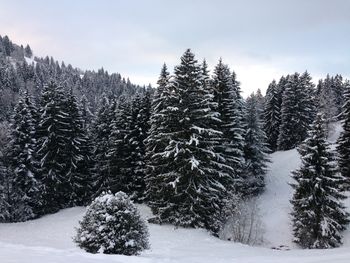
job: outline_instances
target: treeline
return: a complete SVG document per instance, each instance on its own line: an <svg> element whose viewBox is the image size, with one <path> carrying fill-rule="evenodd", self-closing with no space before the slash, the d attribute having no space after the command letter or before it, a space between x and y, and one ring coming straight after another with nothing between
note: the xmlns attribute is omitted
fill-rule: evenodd
<svg viewBox="0 0 350 263"><path fill-rule="evenodd" d="M16 45L6 36L0 37L0 122L10 120L14 107L17 101L20 90L27 90L33 96L33 100L39 102L44 85L53 80L57 83L63 86L68 86L73 89L73 93L77 96L79 100L83 97L89 102L91 112L95 113L98 108L103 94L111 98L121 96L130 97L146 88L132 84L129 79L123 78L120 74L116 73L110 74L102 68L97 71L85 71L75 68L71 65L66 65L64 62L60 63L52 58L48 57L43 58L33 57L33 53L29 45L25 47Z"/></svg>
<svg viewBox="0 0 350 263"><path fill-rule="evenodd" d="M17 104L11 122L11 126L7 144L0 157L0 220L4 222L11 222L24 221L46 214L55 212L63 208L88 204L95 195L104 190L118 191L123 190L129 193L138 183L137 177L143 170L143 156L141 147L146 133L150 101L150 97L148 93L138 95L130 101L119 98L108 99L104 96L96 121L91 122L91 118L83 104L79 103L71 88L59 86L54 82L50 82L43 90L39 103L35 104L28 92L23 91ZM131 180L135 180L133 184L127 184Z"/></svg>
<svg viewBox="0 0 350 263"><path fill-rule="evenodd" d="M103 191L125 191L135 202L148 202L156 216L153 220L183 226L204 227L217 234L222 223L225 205L233 196L250 197L263 191L268 149L266 143L261 121L262 109L262 95L253 94L245 101L241 96L239 83L234 72L220 60L215 68L213 77L209 76L206 63L199 64L191 51L187 50L172 75L163 67L158 83L158 88L152 97L152 90L140 93L132 98L124 96L114 97L103 96L95 116L91 116L85 103L79 102L71 86L60 86L54 81L45 86L37 104L27 92L22 92L11 122L10 139L2 157L1 192L2 221L10 222L21 221L57 211L62 208L78 205L84 205Z"/></svg>
<svg viewBox="0 0 350 263"><path fill-rule="evenodd" d="M87 204L103 191L117 192L122 190L136 202L148 203L155 216L149 221L157 223L170 223L178 226L207 228L216 236L225 223L230 210L238 207L232 200L246 200L261 193L264 189L269 152L277 150L288 150L299 146L302 162L301 168L294 173L293 219L296 241L304 247L317 248L338 246L341 242L341 233L349 219L340 200L345 199L344 192L349 189L350 168L349 85L341 76L327 77L315 87L308 72L291 74L271 83L265 97L258 91L243 99L236 74L220 59L210 77L206 61L199 64L191 50L187 50L171 75L166 65L162 67L156 90L136 88L123 92L118 88L107 90L101 88L100 102L94 102L94 94L79 98L77 84L88 87L88 78L93 88L85 88L90 91L98 87L111 87L110 82L116 75L100 72L79 76L79 70L64 74L64 67L51 61L36 63L35 67L48 69L49 74L41 79L40 96L31 90L28 82L16 92L21 94L11 118L10 133L0 137L4 149L0 153L0 221L5 222L23 221L68 207ZM338 157L331 152L326 139L330 123L340 119L344 120L344 130L338 142ZM14 72L21 72L18 66Z"/></svg>
<svg viewBox="0 0 350 263"><path fill-rule="evenodd" d="M264 130L267 136L267 141L272 151L293 149L306 139L308 130L310 125L314 120L317 112L321 112L325 115L327 127L334 121L340 120L341 109L345 99L344 96L347 84L339 74L333 77L327 76L324 80L321 79L316 87L312 82L312 78L307 71L302 74L297 73L290 75L282 76L278 83L274 80L269 86L266 93L264 111Z"/></svg>

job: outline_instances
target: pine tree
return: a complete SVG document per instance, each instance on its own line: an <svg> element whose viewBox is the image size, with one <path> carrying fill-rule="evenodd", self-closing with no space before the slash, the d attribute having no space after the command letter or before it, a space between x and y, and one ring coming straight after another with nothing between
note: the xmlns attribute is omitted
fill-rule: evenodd
<svg viewBox="0 0 350 263"><path fill-rule="evenodd" d="M110 125L111 134L109 140L109 145L107 154L109 170L108 189L113 193L120 191L130 194L132 192L133 184L132 150L132 146L129 141L129 139L131 128L131 106L129 101L122 97L123 98L119 98L118 104L115 108L114 113L114 118Z"/></svg>
<svg viewBox="0 0 350 263"><path fill-rule="evenodd" d="M288 150L297 146L306 138L308 129L313 120L313 110L311 100L311 96L308 82L305 76L300 77L299 73L295 73L287 78L287 83L285 87L281 109L281 122L280 131L278 139L278 150Z"/></svg>
<svg viewBox="0 0 350 263"><path fill-rule="evenodd" d="M244 164L243 151L244 140L242 136L244 131L242 129L241 121L239 118L240 115L237 98L237 91L232 78L229 67L222 63L221 58L214 70L214 74L212 83L214 100L216 108L213 110L217 110L220 115L217 124L217 129L223 133L223 137L222 141L218 147L218 150L221 154L223 159L222 162L226 165L223 167L227 173L231 175L231 179L226 182L222 182L225 187L238 193L239 193L242 187L242 172Z"/></svg>
<svg viewBox="0 0 350 263"><path fill-rule="evenodd" d="M319 113L309 133L309 136L301 146L299 150L302 160L302 164L299 170L293 172L293 177L296 181L292 186L295 191L291 202L293 206L293 229L295 238L295 242L304 248L325 248L338 247L341 243L341 231L345 230L345 226L349 222L348 215L341 201L346 198L342 190L342 186L344 182L345 178L338 173L335 164L335 157L326 139L326 134L324 124L324 117Z"/></svg>
<svg viewBox="0 0 350 263"><path fill-rule="evenodd" d="M313 122L315 118L317 112L316 93L315 86L312 81L312 77L310 75L306 70L300 77L301 91L302 94L300 103L301 105L301 109L303 110L303 114L301 114L300 122L304 125L300 126L302 130L301 132L301 136L302 138L306 138L308 136L307 132L309 128L309 127Z"/></svg>
<svg viewBox="0 0 350 263"><path fill-rule="evenodd" d="M128 137L128 143L131 148L131 169L132 181L131 186L129 190L132 199L136 201L140 201L144 199L146 190L145 185L146 169L145 158L146 150L145 141L148 135L149 128L150 112L150 108L151 100L149 92L146 92L142 97L138 95L134 98L132 102L131 113L131 128L130 133Z"/></svg>
<svg viewBox="0 0 350 263"><path fill-rule="evenodd" d="M65 97L62 87L57 86L54 82L50 82L44 89L41 102L41 118L36 133L37 142L36 145L36 159L38 162L38 167L37 171L39 180L42 185L42 192L43 196L41 213L43 214L55 212L62 208L66 207L69 201L67 197L70 188L67 189L66 165L67 163L67 139L69 138L70 126L68 120L69 115L66 108Z"/></svg>
<svg viewBox="0 0 350 263"><path fill-rule="evenodd" d="M179 100L178 96L173 91L170 81L170 75L165 64L164 64L161 70L160 76L158 82L157 81L158 86L152 99L151 106L150 127L149 134L145 141L146 147L146 197L155 214L158 214L158 208L166 205L165 195L160 190L165 179L167 179L165 169L169 169L168 159L160 154L165 151L165 147L169 144L170 138L165 134L170 134L175 128L178 108L176 107Z"/></svg>
<svg viewBox="0 0 350 263"><path fill-rule="evenodd" d="M245 164L245 168L244 173L245 177L245 181L242 192L245 196L254 195L258 194L264 190L265 184L264 177L267 171L267 164L266 164L269 160L267 156L269 150L266 144L266 137L265 133L262 128L262 124L260 118L261 114L260 113L261 109L259 103L259 96L257 96L253 93L246 101L246 117L245 117L247 125L246 129L244 150Z"/></svg>
<svg viewBox="0 0 350 263"><path fill-rule="evenodd" d="M10 165L14 173L14 179L12 183L13 200L12 215L12 220L17 221L25 221L33 218L37 216L37 211L40 205L40 184L37 179L34 172L34 158L33 154L35 149L35 125L36 121L32 113L35 108L31 101L27 92L24 92L17 105L15 108L15 112L12 121L11 138L9 150L10 160Z"/></svg>
<svg viewBox="0 0 350 263"><path fill-rule="evenodd" d="M66 135L66 145L65 149L67 158L65 166L66 190L68 205L69 206L83 205L90 201L92 190L92 178L91 174L93 165L91 157L92 153L91 145L88 141L88 137L87 132L84 128L84 121L76 98L71 88L70 91L66 92L65 107L67 114L66 123L68 123L69 129Z"/></svg>
<svg viewBox="0 0 350 263"><path fill-rule="evenodd" d="M333 79L333 89L335 97L335 102L337 109L337 118L342 111L342 106L344 105L345 101L345 91L346 85L343 81L343 77L342 76L337 74Z"/></svg>
<svg viewBox="0 0 350 263"><path fill-rule="evenodd" d="M330 77L327 73L327 77L323 80L320 80L317 86L316 95L317 93L317 103L318 111L324 113L327 123L327 131L331 130L332 121L333 122L337 120L342 110L341 108L344 103L344 85L342 81L342 77L338 75L335 77Z"/></svg>
<svg viewBox="0 0 350 263"><path fill-rule="evenodd" d="M11 187L10 182L13 178L10 173L9 169L7 167L4 163L3 158L4 160L3 156L0 156L0 222L12 222L12 216L11 205L12 203L10 199L10 195Z"/></svg>
<svg viewBox="0 0 350 263"><path fill-rule="evenodd" d="M215 152L221 133L211 127L213 119L218 116L218 112L212 112L212 102L207 90L203 88L202 71L191 51L187 50L181 58L181 64L175 68L175 76L171 86L173 98L177 100L174 105L169 103L164 111L165 119L163 124L166 128L161 137L169 142L164 148L153 154L154 158L159 158L158 163L165 164L156 176L159 184L155 189L159 191L156 195L161 197L156 200L151 200L151 207L161 221L189 227L204 227L216 233L215 215L222 207L228 190L220 183L225 176L229 180L229 175L220 169L222 163L218 163L218 154ZM170 117L165 113L170 112Z"/></svg>
<svg viewBox="0 0 350 263"><path fill-rule="evenodd" d="M109 189L109 181L108 183L109 175L109 166L107 154L109 147L109 138L111 134L110 124L114 118L115 106L115 101L110 102L104 93L101 99L100 107L97 113L96 118L92 126L92 133L94 145L93 154L95 162L95 166L94 170L96 172L93 185L93 191L95 196L100 194L100 193Z"/></svg>
<svg viewBox="0 0 350 263"><path fill-rule="evenodd" d="M277 140L279 135L279 131L281 122L280 104L279 99L278 88L277 84L274 79L269 86L266 93L266 97L263 116L264 118L264 130L266 134L267 138L267 143L269 144L269 148L273 151L277 151Z"/></svg>
<svg viewBox="0 0 350 263"><path fill-rule="evenodd" d="M91 111L90 103L85 95L83 95L80 100L80 104L81 112L83 123L83 129L86 131L90 131L91 125L94 118L94 114Z"/></svg>
<svg viewBox="0 0 350 263"><path fill-rule="evenodd" d="M344 83L346 87L345 98L345 102L343 106L342 116L341 114L342 120L343 130L337 142L338 162L339 167L341 175L346 179L345 189L350 189L350 86L349 82Z"/></svg>
<svg viewBox="0 0 350 263"><path fill-rule="evenodd" d="M27 44L24 50L25 54L26 57L31 58L32 58L33 54L33 53L29 45Z"/></svg>
<svg viewBox="0 0 350 263"><path fill-rule="evenodd" d="M10 56L12 51L14 51L14 47L12 42L10 40L7 35L5 36L4 36L2 40L6 56Z"/></svg>

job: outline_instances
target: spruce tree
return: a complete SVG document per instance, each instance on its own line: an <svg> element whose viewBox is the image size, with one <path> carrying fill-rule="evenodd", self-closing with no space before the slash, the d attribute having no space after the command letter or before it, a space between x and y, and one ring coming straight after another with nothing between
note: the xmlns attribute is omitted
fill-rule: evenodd
<svg viewBox="0 0 350 263"><path fill-rule="evenodd" d="M12 216L12 220L17 221L25 221L33 218L37 216L38 209L40 205L40 184L36 178L34 164L35 136L35 125L36 121L32 115L32 113L35 107L32 103L30 98L27 92L24 92L20 98L16 107L12 121L11 128L11 139L9 149L10 163L11 169L14 173L12 185L13 199Z"/></svg>
<svg viewBox="0 0 350 263"><path fill-rule="evenodd" d="M115 107L115 101L110 102L105 93L101 98L100 107L96 115L96 118L92 125L92 134L94 145L93 152L93 156L95 163L94 169L96 173L94 177L93 188L94 195L95 197L104 191L109 190L109 166L107 154L109 147L109 139L111 132L110 125L114 117Z"/></svg>
<svg viewBox="0 0 350 263"><path fill-rule="evenodd" d="M143 96L138 95L134 98L132 102L131 113L131 126L130 133L128 137L128 143L131 148L131 174L132 176L131 181L132 181L129 194L133 200L140 201L144 199L145 195L145 181L146 171L145 156L146 152L145 139L147 138L149 129L150 112L151 100L149 92L145 92Z"/></svg>
<svg viewBox="0 0 350 263"><path fill-rule="evenodd" d="M243 132L241 121L239 118L240 115L237 98L237 91L232 79L229 67L222 63L221 58L214 70L214 74L212 83L214 100L216 108L213 110L217 110L220 116L218 116L217 129L221 131L223 134L221 142L218 148L218 152L220 152L222 157L222 161L225 165L223 167L230 176L230 180L226 182L222 182L226 188L238 193L242 190L242 172L244 164L243 151L244 140L242 136Z"/></svg>
<svg viewBox="0 0 350 263"><path fill-rule="evenodd" d="M83 123L83 129L86 131L90 131L91 125L94 118L94 114L92 113L90 103L85 95L83 95L80 100L80 102L81 114Z"/></svg>
<svg viewBox="0 0 350 263"><path fill-rule="evenodd" d="M69 138L70 126L68 120L69 115L66 108L65 99L65 95L62 87L58 86L53 81L44 87L41 102L41 115L38 127L36 133L37 142L36 143L36 159L38 163L37 170L38 177L42 186L42 194L43 196L41 212L43 214L56 212L60 209L66 207L69 200L67 196L70 188L67 189L67 179L66 175L67 161L67 139Z"/></svg>
<svg viewBox="0 0 350 263"><path fill-rule="evenodd" d="M10 194L11 188L10 181L13 179L8 168L5 164L4 161L4 157L0 155L0 221L1 223L6 222L12 222L12 212L11 208L12 203L10 199Z"/></svg>
<svg viewBox="0 0 350 263"><path fill-rule="evenodd" d="M68 123L69 128L66 135L66 148L65 148L67 159L66 157L65 171L66 173L65 178L67 178L66 183L66 191L68 203L68 206L84 205L90 200L92 192L92 158L91 160L92 150L91 145L88 141L89 139L87 134L87 130L84 129L84 122L80 108L72 89L66 92L65 107L67 114L66 122Z"/></svg>
<svg viewBox="0 0 350 263"><path fill-rule="evenodd" d="M317 103L318 111L324 113L327 123L328 132L331 128L331 123L337 120L342 110L342 107L344 103L344 85L342 81L342 77L338 75L335 77L331 77L327 74L326 79L320 80L317 86L316 92L317 96Z"/></svg>
<svg viewBox="0 0 350 263"><path fill-rule="evenodd" d="M214 232L218 231L216 223L215 216L222 207L228 190L220 183L225 176L229 180L230 176L221 169L220 159L215 150L222 134L211 126L213 119L218 116L218 112L212 112L212 102L207 90L203 88L203 84L201 68L196 61L192 52L188 49L181 58L181 64L175 68L174 80L171 86L172 92L177 100L175 104L168 104L164 112L170 111L171 118L165 114L166 118L163 124L166 128L161 136L169 141L165 148L153 154L154 158L159 158L164 165L156 176L159 184L156 189L160 198L151 203L151 207L161 221L188 227L204 227Z"/></svg>
<svg viewBox="0 0 350 263"><path fill-rule="evenodd" d="M283 95L281 109L281 122L280 131L278 139L278 150L289 150L300 144L307 136L307 131L313 120L312 94L310 94L309 80L304 74L301 78L297 72L287 78L287 83Z"/></svg>
<svg viewBox="0 0 350 263"><path fill-rule="evenodd" d="M264 130L266 134L267 138L267 142L269 145L270 150L275 151L277 150L277 140L279 135L280 123L281 125L280 106L281 106L279 101L278 86L274 79L269 86L266 93L266 97L263 116L264 124Z"/></svg>
<svg viewBox="0 0 350 263"><path fill-rule="evenodd" d="M245 163L245 167L244 172L245 180L242 191L245 196L250 195L255 195L262 192L265 186L265 182L264 177L267 171L267 163L269 160L267 156L269 149L266 143L266 137L265 133L262 128L262 123L260 119L261 114L260 113L261 109L260 107L259 96L257 96L253 93L246 101L246 128L244 150Z"/></svg>
<svg viewBox="0 0 350 263"><path fill-rule="evenodd" d="M350 189L350 86L349 82L344 83L346 87L345 96L345 102L343 106L343 109L341 117L342 119L343 130L339 137L337 142L338 162L339 167L341 175L346 179L346 184L344 185L346 189Z"/></svg>
<svg viewBox="0 0 350 263"><path fill-rule="evenodd" d="M344 184L345 178L338 173L335 163L335 157L326 138L326 134L324 125L325 119L321 114L318 114L314 123L312 126L308 137L299 149L301 156L302 164L299 170L293 172L293 178L297 181L291 185L295 191L291 202L293 206L292 217L293 215L293 227L295 242L304 248L327 248L338 247L341 243L341 231L345 230L345 226L349 222L348 215L342 202L346 197L343 192L342 185Z"/></svg>
<svg viewBox="0 0 350 263"><path fill-rule="evenodd" d="M170 75L166 65L164 64L161 70L160 76L157 82L158 86L153 97L151 104L150 129L149 134L145 141L146 147L146 197L148 202L155 214L158 214L158 207L166 206L166 196L160 190L163 186L163 181L167 178L165 170L169 168L169 160L160 154L165 151L165 147L169 144L170 137L166 135L171 133L175 128L177 116L177 109L176 107L179 100L178 95L173 92L173 88L170 81Z"/></svg>
<svg viewBox="0 0 350 263"><path fill-rule="evenodd" d="M109 140L109 145L107 153L109 171L108 178L108 189L113 193L120 191L130 194L132 190L133 185L132 152L132 146L129 140L131 127L131 106L129 101L122 97L119 100L117 105L114 110L114 117L110 124L110 128L111 132Z"/></svg>

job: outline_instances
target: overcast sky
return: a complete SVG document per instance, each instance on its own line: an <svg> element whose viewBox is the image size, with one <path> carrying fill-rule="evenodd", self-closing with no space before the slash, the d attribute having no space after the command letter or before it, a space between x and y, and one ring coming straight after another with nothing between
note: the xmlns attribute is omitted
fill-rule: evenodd
<svg viewBox="0 0 350 263"><path fill-rule="evenodd" d="M98 69L102 66L110 72L118 72L137 84L155 84L162 65L165 61L171 70L179 63L179 59L186 48L191 48L199 60L206 58L212 69L220 57L236 72L245 95L259 88L266 91L268 83L284 74L308 70L315 80L326 75L339 73L346 77L350 76L350 0L246 0L242 1L226 0L98 0L62 0L58 1L40 0L23 1L17 0L0 0L0 35L8 35L15 43L22 44L29 43L37 56L49 55L83 69Z"/></svg>

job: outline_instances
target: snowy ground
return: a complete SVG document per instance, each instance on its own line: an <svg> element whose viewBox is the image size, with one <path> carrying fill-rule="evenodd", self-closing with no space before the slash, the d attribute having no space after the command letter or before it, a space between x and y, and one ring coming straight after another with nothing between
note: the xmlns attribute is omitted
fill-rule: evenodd
<svg viewBox="0 0 350 263"><path fill-rule="evenodd" d="M266 178L267 185L265 193L259 198L259 202L265 227L264 242L263 247L251 247L244 245L220 240L209 235L206 231L198 229L175 229L171 226L149 225L151 249L136 257L131 257L112 255L95 255L86 253L76 247L72 240L74 229L84 212L84 208L80 207L63 210L56 214L46 216L42 218L24 223L8 224L0 224L0 263L56 263L61 262L68 263L72 262L77 263L119 262L124 263L178 263L226 263L272 263L276 262L293 263L350 263L350 230L345 231L344 244L341 248L326 250L300 250L292 242L292 236L289 213L291 208L289 201L293 191L287 183L291 182L290 171L297 168L300 163L297 150L277 152L271 155L270 170ZM145 218L150 217L150 210L145 206L140 206L141 212ZM270 249L282 245L289 247L290 251L283 251ZM339 133L338 127L332 135L330 140L334 142ZM345 202L350 209L350 201Z"/></svg>

